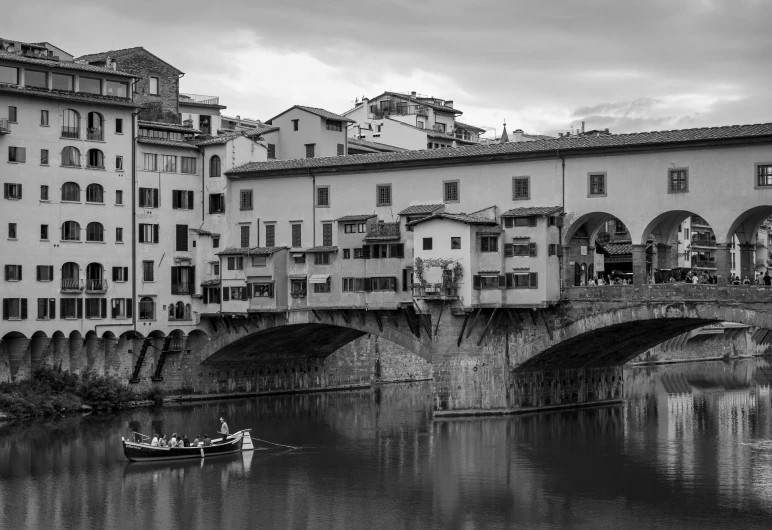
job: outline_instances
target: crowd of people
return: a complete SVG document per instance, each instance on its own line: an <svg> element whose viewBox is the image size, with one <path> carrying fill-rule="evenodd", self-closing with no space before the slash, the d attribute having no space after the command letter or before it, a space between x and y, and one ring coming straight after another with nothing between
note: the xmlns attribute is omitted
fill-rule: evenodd
<svg viewBox="0 0 772 530"><path fill-rule="evenodd" d="M208 446L212 444L212 440L209 438L208 434L204 434L203 438L198 434L191 443L186 434L180 436L176 433L172 434L171 438L167 438L165 434L156 433L152 439L150 445L156 447L191 447ZM226 441L229 435L229 428L223 417L220 417L221 427L222 441Z"/></svg>
<svg viewBox="0 0 772 530"><path fill-rule="evenodd" d="M704 284L718 284L718 276L709 274L705 271L694 271L690 270L682 277L677 280L675 275L671 274L661 282L656 281L654 277L649 278L647 283L681 283ZM767 269L763 274L760 272L756 272L753 281L747 276L741 278L737 275L730 275L728 282L733 285L772 285L772 277ZM587 285L592 286L615 285L630 285L633 283L631 279L623 277L595 276L587 281Z"/></svg>

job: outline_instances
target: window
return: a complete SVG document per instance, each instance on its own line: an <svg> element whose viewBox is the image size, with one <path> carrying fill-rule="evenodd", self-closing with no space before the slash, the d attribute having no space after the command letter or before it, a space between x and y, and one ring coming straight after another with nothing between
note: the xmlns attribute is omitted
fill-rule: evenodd
<svg viewBox="0 0 772 530"><path fill-rule="evenodd" d="M37 281L41 281L46 282L53 280L53 265L37 265Z"/></svg>
<svg viewBox="0 0 772 530"><path fill-rule="evenodd" d="M238 287L230 287L230 300L247 300L246 287Z"/></svg>
<svg viewBox="0 0 772 530"><path fill-rule="evenodd" d="M112 318L117 319L122 319L131 318L132 299L128 298L113 298L111 301L111 312Z"/></svg>
<svg viewBox="0 0 772 530"><path fill-rule="evenodd" d="M25 87L32 87L46 89L48 88L48 76L47 72L30 70L31 69L25 69Z"/></svg>
<svg viewBox="0 0 772 530"><path fill-rule="evenodd" d="M3 320L22 320L27 319L27 298L3 298Z"/></svg>
<svg viewBox="0 0 772 530"><path fill-rule="evenodd" d="M443 181L443 200L445 203L452 202L458 202L460 195L460 183L457 179L453 181Z"/></svg>
<svg viewBox="0 0 772 530"><path fill-rule="evenodd" d="M86 318L106 318L107 300L106 298L87 298L85 306L86 310L85 314Z"/></svg>
<svg viewBox="0 0 772 530"><path fill-rule="evenodd" d="M538 288L538 277L537 273L514 273L512 285L513 283L514 288Z"/></svg>
<svg viewBox="0 0 772 530"><path fill-rule="evenodd" d="M618 219L614 221L615 225L614 226L614 233L618 235L621 235L626 233L627 231L625 226L623 222Z"/></svg>
<svg viewBox="0 0 772 530"><path fill-rule="evenodd" d="M83 308L82 299L68 298L62 298L60 302L61 317L67 319L82 318Z"/></svg>
<svg viewBox="0 0 772 530"><path fill-rule="evenodd" d="M326 283L314 283L314 293L318 294L329 293L331 292L329 277Z"/></svg>
<svg viewBox="0 0 772 530"><path fill-rule="evenodd" d="M212 240L212 248L219 248L220 238L218 237L213 237Z"/></svg>
<svg viewBox="0 0 772 530"><path fill-rule="evenodd" d="M86 202L99 203L104 203L103 197L104 193L102 186L98 184L88 184L86 191Z"/></svg>
<svg viewBox="0 0 772 530"><path fill-rule="evenodd" d="M261 297L273 298L274 294L274 287L273 283L253 283L251 285L252 297L260 298Z"/></svg>
<svg viewBox="0 0 772 530"><path fill-rule="evenodd" d="M232 256L227 258L227 266L228 270L243 270L244 267L243 262L243 256Z"/></svg>
<svg viewBox="0 0 772 530"><path fill-rule="evenodd" d="M225 211L224 194L209 194L209 213L211 214L224 213Z"/></svg>
<svg viewBox="0 0 772 530"><path fill-rule="evenodd" d="M122 243L123 241L123 228L120 227L116 227L116 243Z"/></svg>
<svg viewBox="0 0 772 530"><path fill-rule="evenodd" d="M125 282L129 281L128 272L128 267L122 267L112 267L112 281L117 282Z"/></svg>
<svg viewBox="0 0 772 530"><path fill-rule="evenodd" d="M301 247L302 243L301 224L291 224L292 238L292 247L297 248Z"/></svg>
<svg viewBox="0 0 772 530"><path fill-rule="evenodd" d="M4 198L9 199L22 199L22 184L10 183L4 183Z"/></svg>
<svg viewBox="0 0 772 530"><path fill-rule="evenodd" d="M241 225L240 230L240 246L243 248L248 248L250 239L250 225Z"/></svg>
<svg viewBox="0 0 772 530"><path fill-rule="evenodd" d="M364 250L363 248L355 248L354 251L354 259L365 259Z"/></svg>
<svg viewBox="0 0 772 530"><path fill-rule="evenodd" d="M171 294L195 294L194 279L194 272L195 268L190 266L171 266Z"/></svg>
<svg viewBox="0 0 772 530"><path fill-rule="evenodd" d="M10 84L14 85L19 84L19 79L18 68L0 65L0 84Z"/></svg>
<svg viewBox="0 0 772 530"><path fill-rule="evenodd" d="M344 224L344 233L349 234L357 233L356 232L357 225L355 224Z"/></svg>
<svg viewBox="0 0 772 530"><path fill-rule="evenodd" d="M512 200L526 200L530 199L530 177L513 177L512 182Z"/></svg>
<svg viewBox="0 0 772 530"><path fill-rule="evenodd" d="M330 257L329 253L315 253L314 256L314 265L329 265L330 263Z"/></svg>
<svg viewBox="0 0 772 530"><path fill-rule="evenodd" d="M240 210L244 211L253 210L253 190L240 190Z"/></svg>
<svg viewBox="0 0 772 530"><path fill-rule="evenodd" d="M370 286L372 291L397 291L397 282L395 277L372 277L374 278L369 278L370 282Z"/></svg>
<svg viewBox="0 0 772 530"><path fill-rule="evenodd" d="M123 194L122 190L116 190L115 195L115 204L118 205L123 205Z"/></svg>
<svg viewBox="0 0 772 530"><path fill-rule="evenodd" d="M329 186L318 186L316 192L317 203L316 206L319 207L330 207L330 193Z"/></svg>
<svg viewBox="0 0 772 530"><path fill-rule="evenodd" d="M355 278L343 278L342 281L342 291L345 292L354 292L355 290Z"/></svg>
<svg viewBox="0 0 772 530"><path fill-rule="evenodd" d="M52 89L62 91L70 91L70 92L74 90L74 79L72 75L69 75L57 73L52 73Z"/></svg>
<svg viewBox="0 0 772 530"><path fill-rule="evenodd" d="M756 164L756 179L757 187L765 187L772 186L772 164Z"/></svg>
<svg viewBox="0 0 772 530"><path fill-rule="evenodd" d="M537 217L515 217L514 220L514 227L533 227L537 226Z"/></svg>
<svg viewBox="0 0 772 530"><path fill-rule="evenodd" d="M366 223L359 223L357 229L358 233L365 233L366 231Z"/></svg>
<svg viewBox="0 0 772 530"><path fill-rule="evenodd" d="M41 156L40 154L41 161L41 165L48 165L49 163L49 151L46 149L41 149Z"/></svg>
<svg viewBox="0 0 772 530"><path fill-rule="evenodd" d="M342 259L350 259L350 249L343 249Z"/></svg>
<svg viewBox="0 0 772 530"><path fill-rule="evenodd" d="M47 320L55 318L55 299L53 298L50 299L46 298L38 298L37 301L38 310L38 314L37 318L41 320Z"/></svg>
<svg viewBox="0 0 772 530"><path fill-rule="evenodd" d="M342 130L342 121L326 120L326 130L333 131L341 132Z"/></svg>
<svg viewBox="0 0 772 530"><path fill-rule="evenodd" d="M668 193L683 193L688 192L688 168L672 168L668 170Z"/></svg>
<svg viewBox="0 0 772 530"><path fill-rule="evenodd" d="M515 240L514 244L511 245L512 250L511 253L512 256L527 256L531 255L531 246L533 246L534 257L536 250L536 243L531 243L527 240ZM505 255L509 255L506 251Z"/></svg>
<svg viewBox="0 0 772 530"><path fill-rule="evenodd" d="M26 162L26 148L9 146L9 151L8 160L9 162L24 163Z"/></svg>
<svg viewBox="0 0 772 530"><path fill-rule="evenodd" d="M420 129L424 129L425 127L425 122L421 120L417 120L417 127Z"/></svg>
<svg viewBox="0 0 772 530"><path fill-rule="evenodd" d="M267 144L267 158L270 159L275 159L276 157L276 148L275 144L269 144L271 143Z"/></svg>
<svg viewBox="0 0 772 530"><path fill-rule="evenodd" d="M147 171L157 171L157 155L149 153L143 153L143 157L144 163L143 168Z"/></svg>
<svg viewBox="0 0 772 530"><path fill-rule="evenodd" d="M265 243L267 247L275 247L275 224L265 224Z"/></svg>
<svg viewBox="0 0 772 530"><path fill-rule="evenodd" d="M154 282L154 261L142 261L143 279L144 282Z"/></svg>
<svg viewBox="0 0 772 530"><path fill-rule="evenodd" d="M115 133L118 134L123 134L123 119L119 118L116 118L115 123Z"/></svg>
<svg viewBox="0 0 772 530"><path fill-rule="evenodd" d="M5 265L5 281L22 281L22 265Z"/></svg>
<svg viewBox="0 0 772 530"><path fill-rule="evenodd" d="M219 156L215 155L210 158L209 171L210 169L210 177L217 177L221 176L221 162Z"/></svg>
<svg viewBox="0 0 772 530"><path fill-rule="evenodd" d="M176 251L182 251L186 252L189 250L188 241L189 237L188 236L188 224L177 224L175 227L175 239L176 243L175 247Z"/></svg>
<svg viewBox="0 0 772 530"><path fill-rule="evenodd" d="M159 203L158 196L158 189L154 188L144 188L140 187L138 193L138 199L139 207L148 208L157 208Z"/></svg>
<svg viewBox="0 0 772 530"><path fill-rule="evenodd" d="M139 224L138 237L140 243L159 243L159 224L143 224Z"/></svg>
<svg viewBox="0 0 772 530"><path fill-rule="evenodd" d="M43 126L49 126L49 111L47 110L41 110L41 118L40 125Z"/></svg>
<svg viewBox="0 0 772 530"><path fill-rule="evenodd" d="M180 172L184 174L196 174L196 157L183 157L185 156L181 157L180 156L181 166Z"/></svg>
<svg viewBox="0 0 772 530"><path fill-rule="evenodd" d="M81 76L79 79L79 92L86 93L101 95L102 93L102 84L100 79L94 78L90 78Z"/></svg>
<svg viewBox="0 0 772 530"><path fill-rule="evenodd" d="M80 167L80 153L78 149L74 147L66 147L62 149L61 157L62 159L61 164L62 166L73 167Z"/></svg>
<svg viewBox="0 0 772 530"><path fill-rule="evenodd" d="M8 121L11 122L17 122L18 117L17 116L17 107L15 106L9 106L8 109Z"/></svg>
<svg viewBox="0 0 772 530"><path fill-rule="evenodd" d="M104 156L101 150L95 149L91 149L87 151L87 167L95 169L104 169Z"/></svg>
<svg viewBox="0 0 772 530"><path fill-rule="evenodd" d="M306 159L307 158L313 158L315 155L315 144L305 144Z"/></svg>
<svg viewBox="0 0 772 530"><path fill-rule="evenodd" d="M267 266L267 256L252 256L252 266L255 267L263 267Z"/></svg>
<svg viewBox="0 0 772 530"><path fill-rule="evenodd" d="M459 237L451 237L451 243L450 248L454 250L461 249L461 238Z"/></svg>
<svg viewBox="0 0 772 530"><path fill-rule="evenodd" d="M480 236L480 248L481 252L498 252L498 236Z"/></svg>
<svg viewBox="0 0 772 530"><path fill-rule="evenodd" d="M344 156L345 154L345 148L344 144L340 143L338 144L337 145L337 155L340 156Z"/></svg>
<svg viewBox="0 0 772 530"><path fill-rule="evenodd" d="M372 244L374 245L365 246L365 256L374 259L384 259L388 257L388 244ZM368 250L369 248L369 257L367 254Z"/></svg>
<svg viewBox="0 0 772 530"><path fill-rule="evenodd" d="M218 262L213 262L212 265L212 274L216 276L219 276L220 272L220 263Z"/></svg>
<svg viewBox="0 0 772 530"><path fill-rule="evenodd" d="M87 225L87 241L92 242L104 242L104 233L103 224L96 222L92 222Z"/></svg>
<svg viewBox="0 0 772 530"><path fill-rule="evenodd" d="M376 186L376 206L390 206L392 203L391 184L380 184Z"/></svg>
<svg viewBox="0 0 772 530"><path fill-rule="evenodd" d="M48 201L49 199L49 189L48 185L41 185L40 190L40 200L43 201Z"/></svg>
<svg viewBox="0 0 772 530"><path fill-rule="evenodd" d="M433 244L433 238L423 238L423 250L432 250Z"/></svg>
<svg viewBox="0 0 772 530"><path fill-rule="evenodd" d="M556 244L549 244L548 249L548 256L553 256L562 255L562 254L558 249L558 245Z"/></svg>
<svg viewBox="0 0 772 530"><path fill-rule="evenodd" d="M588 188L589 186L588 195L591 196L606 196L606 173L589 173L588 176Z"/></svg>
<svg viewBox="0 0 772 530"><path fill-rule="evenodd" d="M80 202L80 189L77 183L71 182L67 182L62 186L61 201Z"/></svg>
<svg viewBox="0 0 772 530"><path fill-rule="evenodd" d="M155 304L151 297L142 297L139 302L139 320L153 320L155 317Z"/></svg>
<svg viewBox="0 0 772 530"><path fill-rule="evenodd" d="M161 167L161 171L171 173L175 173L177 170L177 157L170 155L161 155L162 161Z"/></svg>
<svg viewBox="0 0 772 530"><path fill-rule="evenodd" d="M323 231L323 239L322 246L332 246L333 244L332 227L332 223L325 223L322 225Z"/></svg>
<svg viewBox="0 0 772 530"><path fill-rule="evenodd" d="M149 79L149 93L152 95L158 95L159 93L159 78L154 76L150 76Z"/></svg>
<svg viewBox="0 0 772 530"><path fill-rule="evenodd" d="M8 226L8 239L17 239L17 224L15 223L9 223Z"/></svg>
<svg viewBox="0 0 772 530"><path fill-rule="evenodd" d="M292 120L291 120L293 124L293 129L294 131L298 131L299 129L299 121L298 119L294 119Z"/></svg>
<svg viewBox="0 0 772 530"><path fill-rule="evenodd" d="M73 221L67 221L62 224L61 233L61 239L64 241L80 241L80 226L77 222Z"/></svg>
<svg viewBox="0 0 772 530"><path fill-rule="evenodd" d="M203 290L203 304L220 304L220 291L219 287L205 287Z"/></svg>

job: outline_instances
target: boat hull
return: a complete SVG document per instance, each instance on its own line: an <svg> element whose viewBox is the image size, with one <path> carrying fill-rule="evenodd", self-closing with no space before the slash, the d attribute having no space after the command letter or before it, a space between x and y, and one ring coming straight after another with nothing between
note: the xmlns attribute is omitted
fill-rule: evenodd
<svg viewBox="0 0 772 530"><path fill-rule="evenodd" d="M243 437L230 439L224 443L218 443L206 446L178 448L180 447L158 447L122 440L124 453L127 459L139 462L190 459L198 459L234 453L242 451Z"/></svg>

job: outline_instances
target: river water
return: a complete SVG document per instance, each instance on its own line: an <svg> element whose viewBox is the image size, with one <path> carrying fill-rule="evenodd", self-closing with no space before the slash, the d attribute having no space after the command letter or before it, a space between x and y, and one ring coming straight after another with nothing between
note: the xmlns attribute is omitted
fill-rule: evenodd
<svg viewBox="0 0 772 530"><path fill-rule="evenodd" d="M0 528L122 528L131 529L266 528L605 528L772 528L772 367L766 360L754 359L729 363L711 362L627 369L625 379L626 404L617 406L494 418L431 421L431 383L392 384L361 391L279 396L133 410L110 417L86 416L0 427ZM225 414L232 431L251 426L257 438L293 448L263 443L258 451L191 462L163 463L127 463L118 441L132 430L213 434Z"/></svg>

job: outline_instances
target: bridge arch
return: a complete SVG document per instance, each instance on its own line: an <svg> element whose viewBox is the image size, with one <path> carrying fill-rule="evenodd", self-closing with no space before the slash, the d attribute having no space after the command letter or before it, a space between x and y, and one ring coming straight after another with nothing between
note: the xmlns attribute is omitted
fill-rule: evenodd
<svg viewBox="0 0 772 530"><path fill-rule="evenodd" d="M761 205L749 209L739 215L728 228L728 232L724 235L726 241L731 241L735 234L741 244L755 244L757 239L758 231L761 226L768 218L772 217L772 205Z"/></svg>

